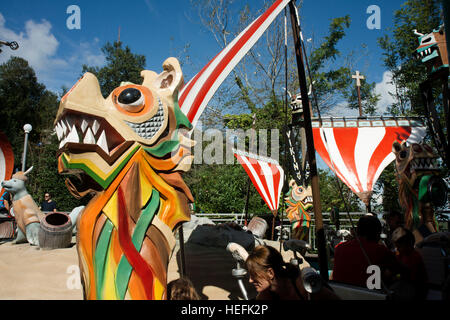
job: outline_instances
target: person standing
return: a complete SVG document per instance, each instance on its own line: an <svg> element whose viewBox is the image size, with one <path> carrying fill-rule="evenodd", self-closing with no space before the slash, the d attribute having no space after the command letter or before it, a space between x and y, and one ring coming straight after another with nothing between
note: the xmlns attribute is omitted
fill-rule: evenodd
<svg viewBox="0 0 450 320"><path fill-rule="evenodd" d="M332 275L332 280L357 286L366 287L368 278L367 269L370 265L376 265L380 267L381 271L381 276L384 281L393 282L392 276L399 270L399 265L393 253L385 246L379 243L382 226L378 218L370 214L366 214L359 219L356 230L356 233L359 239L355 239L338 244L335 249L334 258L334 265Z"/></svg>
<svg viewBox="0 0 450 320"><path fill-rule="evenodd" d="M44 200L41 204L41 208L40 206L41 211L46 212L56 212L56 202L52 200L51 195L51 194L47 192L44 196Z"/></svg>

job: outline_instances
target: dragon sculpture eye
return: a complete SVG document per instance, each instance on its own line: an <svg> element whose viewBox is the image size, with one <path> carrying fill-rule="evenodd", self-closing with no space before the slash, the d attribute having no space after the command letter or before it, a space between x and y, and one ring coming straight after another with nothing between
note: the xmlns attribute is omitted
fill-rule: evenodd
<svg viewBox="0 0 450 320"><path fill-rule="evenodd" d="M143 102L143 97L141 93L138 89L134 88L128 88L124 90L123 90L119 96L118 99L119 103L130 105L137 105L141 102Z"/></svg>

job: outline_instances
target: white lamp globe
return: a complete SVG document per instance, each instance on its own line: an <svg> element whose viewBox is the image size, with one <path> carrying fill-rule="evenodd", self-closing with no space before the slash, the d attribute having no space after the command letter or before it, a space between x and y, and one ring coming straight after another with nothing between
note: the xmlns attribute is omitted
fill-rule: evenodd
<svg viewBox="0 0 450 320"><path fill-rule="evenodd" d="M25 124L23 128L23 130L26 132L24 133L28 133L32 131L32 125L28 124Z"/></svg>

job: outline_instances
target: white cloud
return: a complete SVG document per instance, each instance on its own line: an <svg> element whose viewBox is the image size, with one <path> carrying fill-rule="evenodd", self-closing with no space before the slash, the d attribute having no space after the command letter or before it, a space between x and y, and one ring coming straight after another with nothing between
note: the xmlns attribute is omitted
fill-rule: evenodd
<svg viewBox="0 0 450 320"><path fill-rule="evenodd" d="M392 81L392 73L388 71L384 71L382 81L376 84L375 89L375 93L380 95L380 100L378 101L376 114L380 114L381 115L387 112L387 108L395 101L391 94L395 92L395 87Z"/></svg>
<svg viewBox="0 0 450 320"><path fill-rule="evenodd" d="M42 20L40 24L30 20L25 23L25 32L16 33L5 26L6 20L0 12L0 35L2 36L2 40L11 41L15 41L19 44L19 48L14 51L6 47L4 47L2 54L0 57L0 63L7 61L12 55L21 57L27 60L37 73L49 67L50 66L54 68L67 66L67 62L61 59L55 57L59 44L59 42L51 32L51 25L47 20Z"/></svg>
<svg viewBox="0 0 450 320"><path fill-rule="evenodd" d="M5 62L12 56L18 56L27 60L36 73L39 81L45 84L49 90L59 92L62 86L70 87L75 83L81 72L83 63L92 66L97 66L105 63L105 58L100 49L98 38L94 38L92 42L84 42L78 43L66 38L62 37L63 44L61 44L52 32L52 24L44 19L39 22L31 20L26 21L24 27L24 31L16 32L8 28L4 17L0 12L0 39L6 41L15 41L19 44L19 48L14 51L9 48L4 46L0 58L0 64Z"/></svg>
<svg viewBox="0 0 450 320"><path fill-rule="evenodd" d="M321 116L330 117L358 117L360 112L356 109L350 109L347 102L344 101L339 103L325 114Z"/></svg>

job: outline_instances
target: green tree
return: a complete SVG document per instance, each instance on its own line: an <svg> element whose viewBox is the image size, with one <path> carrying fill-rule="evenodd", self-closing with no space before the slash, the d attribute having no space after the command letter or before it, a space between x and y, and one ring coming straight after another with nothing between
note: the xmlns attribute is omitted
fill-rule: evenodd
<svg viewBox="0 0 450 320"><path fill-rule="evenodd" d="M399 10L395 11L394 16L394 26L386 31L392 32L392 36L386 35L378 39L379 44L383 51L383 60L385 67L392 73L392 82L395 86L395 90L392 94L396 101L388 108L393 115L419 115L423 114L423 106L418 85L425 80L427 73L425 67L422 62L414 58L414 53L419 44L418 41L418 36L413 33L414 28L424 34L431 32L439 26L440 22L440 14L441 0L406 0Z"/></svg>
<svg viewBox="0 0 450 320"><path fill-rule="evenodd" d="M331 172L327 170L319 170L319 181L320 191L322 210L324 212L331 212L331 209L337 206L340 212L347 212L347 205L350 212L356 212L361 211L360 201L358 197L343 183ZM342 196L340 193L338 183L341 185L342 191Z"/></svg>
<svg viewBox="0 0 450 320"><path fill-rule="evenodd" d="M49 128L49 124L53 121L57 108L57 100L56 95L46 89L44 85L38 82L35 72L29 65L27 61L18 57L12 57L0 66L0 118L2 122L1 130L6 134L12 146L15 157L15 164L20 168L22 158L24 139L24 133L23 128L24 124L28 123L32 125L33 129L29 135L30 146L38 143L44 130Z"/></svg>
<svg viewBox="0 0 450 320"><path fill-rule="evenodd" d="M393 162L385 168L379 178L376 184L376 188L381 190L382 196L383 196L382 201L382 211L387 212L391 210L396 211L401 211L398 196L398 183L396 179L395 162Z"/></svg>
<svg viewBox="0 0 450 320"><path fill-rule="evenodd" d="M5 133L12 146L15 158L15 167L21 169L24 139L23 125L28 122L33 128L29 136L26 168L33 166L27 185L27 189L35 201L39 204L43 199L43 194L50 191L58 205L57 210L68 211L81 203L72 197L65 186L63 177L58 175L57 159L58 142L53 129L53 124L58 107L58 96L47 90L43 84L39 83L35 73L26 60L18 57L13 57L0 66L0 119L2 119L2 129Z"/></svg>
<svg viewBox="0 0 450 320"><path fill-rule="evenodd" d="M142 79L140 75L141 71L145 69L146 59L144 55L134 54L128 46L122 47L122 42L116 42L112 43L108 42L101 49L106 58L106 65L102 67L90 67L84 64L82 68L82 73L89 72L93 73L98 78L103 96L106 97L117 87L123 82L141 83Z"/></svg>
<svg viewBox="0 0 450 320"><path fill-rule="evenodd" d="M183 176L186 182L190 187L194 197L197 209L205 212L216 213L242 213L244 209L245 205L247 190L247 175L242 166L238 164L232 165L209 165L204 164L200 165L193 165L192 170ZM269 209L253 185L251 185L251 190L249 200L249 215L256 214L271 214Z"/></svg>

